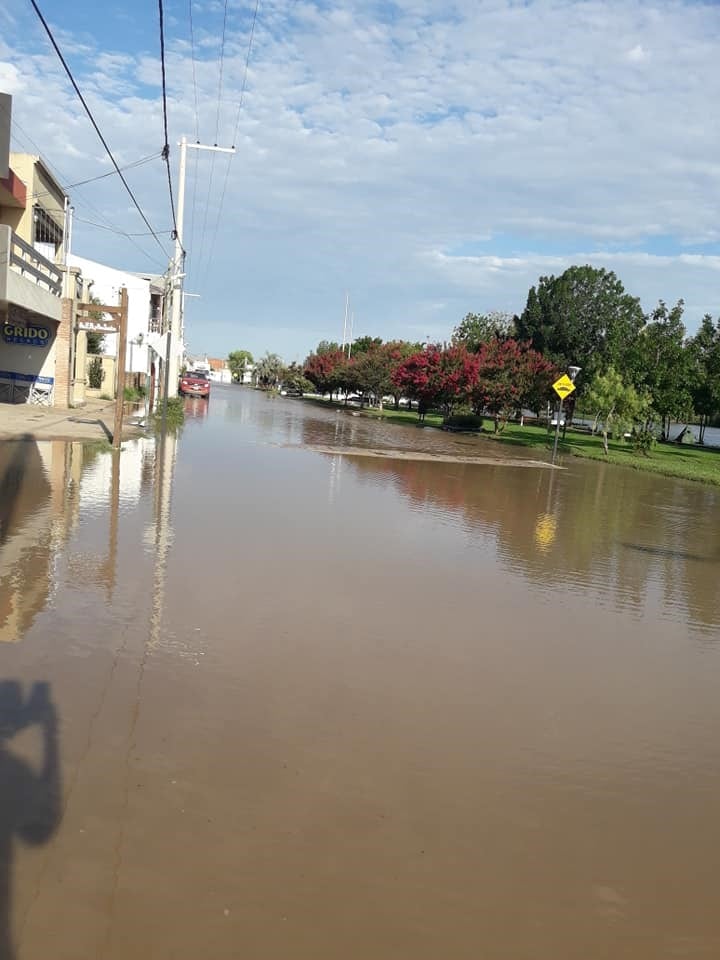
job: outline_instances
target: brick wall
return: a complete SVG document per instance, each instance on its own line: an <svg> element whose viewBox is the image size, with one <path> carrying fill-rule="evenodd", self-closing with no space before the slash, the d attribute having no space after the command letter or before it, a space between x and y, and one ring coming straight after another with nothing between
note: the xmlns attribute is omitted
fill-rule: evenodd
<svg viewBox="0 0 720 960"><path fill-rule="evenodd" d="M56 336L55 379L54 406L65 408L71 405L71 395L70 391L72 376L73 346L72 341L73 334L74 306L73 300L63 297L61 319Z"/></svg>

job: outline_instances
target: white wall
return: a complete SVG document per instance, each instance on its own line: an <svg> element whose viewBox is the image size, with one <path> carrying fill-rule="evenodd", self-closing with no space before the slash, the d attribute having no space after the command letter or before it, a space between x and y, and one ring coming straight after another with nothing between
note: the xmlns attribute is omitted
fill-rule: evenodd
<svg viewBox="0 0 720 960"><path fill-rule="evenodd" d="M106 305L118 304L121 287L126 286L128 293L128 326L126 360L126 372L144 373L148 368L148 357L147 342L150 312L150 281L138 277L132 274L71 254L69 258L69 265L81 268L84 282L93 281L90 294ZM106 334L104 344L104 354L117 356L117 334ZM143 346L130 342L135 340L140 332L143 336Z"/></svg>

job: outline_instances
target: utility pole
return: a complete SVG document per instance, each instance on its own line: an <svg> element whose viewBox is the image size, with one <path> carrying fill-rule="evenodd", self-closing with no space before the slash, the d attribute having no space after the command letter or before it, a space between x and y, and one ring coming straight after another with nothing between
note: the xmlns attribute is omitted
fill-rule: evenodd
<svg viewBox="0 0 720 960"><path fill-rule="evenodd" d="M349 291L346 295L345 313L344 318L344 323L342 345L342 349L343 355L345 350L347 335L348 320L349 300Z"/></svg>
<svg viewBox="0 0 720 960"><path fill-rule="evenodd" d="M178 353L181 337L184 269L183 225L185 198L187 148L235 154L235 147L225 148L214 145L205 145L198 143L189 143L184 135L179 143L180 151L175 243L173 260L170 267L171 281L171 319L168 335L166 366L167 375L166 380L165 406L168 398L177 396L179 371Z"/></svg>

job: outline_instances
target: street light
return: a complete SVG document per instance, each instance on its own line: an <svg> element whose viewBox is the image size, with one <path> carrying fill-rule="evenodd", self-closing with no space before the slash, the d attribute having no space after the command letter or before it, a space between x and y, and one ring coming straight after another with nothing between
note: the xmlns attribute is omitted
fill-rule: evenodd
<svg viewBox="0 0 720 960"><path fill-rule="evenodd" d="M556 428L555 435L552 458L552 463L554 464L556 460L559 436L560 424L563 412L563 399L561 396L557 415L556 416ZM568 368L568 375L571 381L574 383L577 376L582 368L571 364Z"/></svg>

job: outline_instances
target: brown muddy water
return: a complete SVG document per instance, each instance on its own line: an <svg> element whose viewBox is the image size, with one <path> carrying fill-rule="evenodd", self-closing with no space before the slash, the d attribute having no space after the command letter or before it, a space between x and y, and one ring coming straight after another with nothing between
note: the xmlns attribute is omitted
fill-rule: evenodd
<svg viewBox="0 0 720 960"><path fill-rule="evenodd" d="M178 441L127 443L121 458L77 444L5 442L0 453L0 960L243 958L247 960L399 960L485 958L576 960L720 956L720 588L720 490L572 460L566 470L459 462L476 452L492 460L499 448L475 438L383 425L298 402L215 385L210 402L188 400L188 421ZM390 456L342 456L342 446Z"/></svg>

